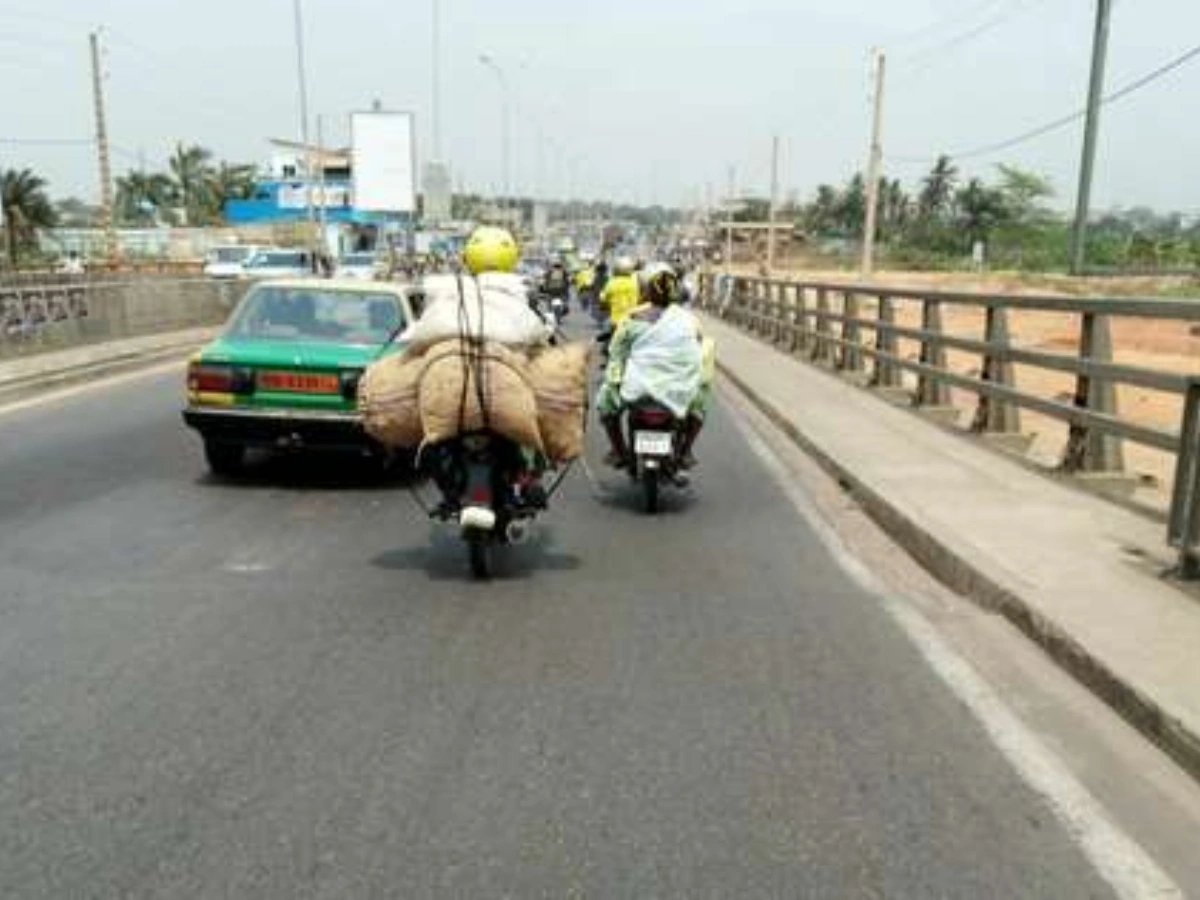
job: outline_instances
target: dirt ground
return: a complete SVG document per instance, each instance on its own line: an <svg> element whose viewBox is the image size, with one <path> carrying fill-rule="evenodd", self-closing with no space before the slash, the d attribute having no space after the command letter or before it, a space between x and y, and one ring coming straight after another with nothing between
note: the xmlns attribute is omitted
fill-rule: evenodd
<svg viewBox="0 0 1200 900"><path fill-rule="evenodd" d="M970 291L1081 296L1195 296L1200 303L1200 284L1182 279L1140 278L1104 279L1074 279L1063 276L1030 276L1020 273L939 273L881 272L872 281L877 284ZM1115 362L1200 376L1200 330L1184 322L1112 318L1111 325ZM1075 314L1011 311L1008 322L1011 342L1027 348L1074 355L1079 345L1081 317ZM1173 455L1127 441L1122 443L1126 468L1138 480L1137 500L1158 508L1167 506L1175 463ZM1117 391L1117 414L1134 422L1176 432L1182 419L1182 397L1122 384ZM1030 456L1048 468L1057 465L1065 449L1067 425L1024 409L1020 413L1021 431L1032 439ZM1014 374L1018 387L1037 396L1069 402L1075 392L1074 376L1016 364ZM943 327L948 333L981 340L984 336L984 311L943 303ZM798 269L782 273L809 280L851 284L855 279L845 271ZM951 370L978 377L981 364L979 356L950 350L946 357ZM897 300L897 324L921 327L920 302ZM978 399L968 391L951 390L951 403L962 411L959 422L969 424ZM900 353L907 358L918 359L919 345L914 341L900 339ZM875 315L874 304L863 303L863 318ZM864 341L874 338L867 330ZM915 378L905 378L915 387Z"/></svg>

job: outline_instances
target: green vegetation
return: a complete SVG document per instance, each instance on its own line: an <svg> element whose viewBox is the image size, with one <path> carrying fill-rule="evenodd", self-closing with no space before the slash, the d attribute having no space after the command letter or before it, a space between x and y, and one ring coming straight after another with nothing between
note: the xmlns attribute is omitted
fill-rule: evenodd
<svg viewBox="0 0 1200 900"><path fill-rule="evenodd" d="M169 160L166 172L130 171L116 180L115 214L119 225L150 226L157 224L201 226L222 224L225 200L248 197L254 187L254 166L222 162L214 164L212 151L198 145L185 145L178 143Z"/></svg>
<svg viewBox="0 0 1200 900"><path fill-rule="evenodd" d="M957 269L969 265L976 241L984 243L989 268L1050 272L1067 269L1070 226L1066 216L1049 206L1056 194L1048 178L1011 165L997 165L993 177L964 179L949 157L941 156L910 195L899 180L881 179L878 237L882 259L890 265L933 270ZM1110 212L1094 219L1088 233L1088 266L1100 269L1189 269L1200 265L1200 222L1186 224L1181 214L1159 214L1143 208ZM862 238L864 185L861 174L854 174L843 187L820 185L811 201L796 211L797 224L817 246L839 247Z"/></svg>
<svg viewBox="0 0 1200 900"><path fill-rule="evenodd" d="M10 265L15 266L22 255L36 250L36 234L38 229L50 227L56 223L55 210L46 191L47 182L30 169L12 170L0 170L0 201L3 207L6 252Z"/></svg>

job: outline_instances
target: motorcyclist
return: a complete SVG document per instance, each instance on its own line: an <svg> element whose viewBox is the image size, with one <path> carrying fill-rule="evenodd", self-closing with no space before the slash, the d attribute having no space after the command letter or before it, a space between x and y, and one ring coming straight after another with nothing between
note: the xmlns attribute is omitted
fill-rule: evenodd
<svg viewBox="0 0 1200 900"><path fill-rule="evenodd" d="M552 299L560 299L567 302L570 289L570 276L562 259L556 257L551 263L543 279L543 292Z"/></svg>
<svg viewBox="0 0 1200 900"><path fill-rule="evenodd" d="M635 273L636 263L630 256L621 256L615 261L613 275L608 278L600 295L600 304L607 312L610 326L615 329L639 304L639 289L637 277Z"/></svg>
<svg viewBox="0 0 1200 900"><path fill-rule="evenodd" d="M544 324L530 307L528 293L520 277L515 274L520 258L520 248L512 234L504 228L482 226L476 229L468 239L462 253L463 263L476 281L480 306L478 321L482 329L496 324L495 313L502 310L505 317L517 320L515 330L521 333L534 333L542 329ZM521 469L518 481L519 494L528 505L544 509L547 495L540 479L548 464L540 453L531 448L521 448ZM450 497L455 491L454 473L444 468L446 461L433 455L433 477L445 494ZM438 287L450 289L450 293L433 299L460 304L461 291L453 287L459 276L443 276L438 281ZM483 310L491 305L494 310L492 318L488 320ZM488 297L495 290L494 298L489 305Z"/></svg>
<svg viewBox="0 0 1200 900"><path fill-rule="evenodd" d="M684 417L683 438L679 451L680 464L685 470L695 465L693 449L710 402L714 358L712 341L703 338L697 317L678 305L680 285L677 274L669 266L655 266L647 270L645 298L648 302L634 309L619 325L612 339L605 379L597 398L597 408L610 443L606 463L622 469L629 464L629 452L620 416L626 404L642 399L632 395L626 383L626 374L632 364L645 368L641 380L652 385L647 392L656 400L655 391L675 393L679 388L694 386ZM667 322L691 331L695 338L694 346L684 343L665 359L657 352L649 352L650 337Z"/></svg>

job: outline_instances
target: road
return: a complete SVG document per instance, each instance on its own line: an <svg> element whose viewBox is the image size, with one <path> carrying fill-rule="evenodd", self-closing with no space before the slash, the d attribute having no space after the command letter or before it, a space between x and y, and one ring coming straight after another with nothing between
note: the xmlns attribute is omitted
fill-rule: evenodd
<svg viewBox="0 0 1200 900"><path fill-rule="evenodd" d="M266 463L240 484L217 483L204 474L197 442L178 421L179 373L158 373L0 416L0 896L23 897L1105 897L1113 894L1040 797L1033 793L876 599L842 570L749 446L736 414L718 407L700 448L703 466L696 490L651 520L621 479L599 469L597 435L589 452L597 481L574 472L533 543L512 553L494 584L468 582L461 545L427 524L404 488L314 465Z"/></svg>

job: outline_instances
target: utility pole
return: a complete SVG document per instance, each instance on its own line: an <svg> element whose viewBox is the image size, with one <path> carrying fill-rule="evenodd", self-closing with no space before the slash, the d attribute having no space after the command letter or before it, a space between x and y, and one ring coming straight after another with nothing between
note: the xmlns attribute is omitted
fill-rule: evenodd
<svg viewBox="0 0 1200 900"><path fill-rule="evenodd" d="M1109 30L1112 7L1112 0L1097 0L1097 10L1094 35L1086 119L1074 224L1071 243L1070 270L1073 275L1080 275L1084 273L1086 259L1086 239L1100 112L1102 104Z"/></svg>
<svg viewBox="0 0 1200 900"><path fill-rule="evenodd" d="M779 157L780 141L777 135L772 140L771 182L768 219L766 268L768 277L773 277L776 245L775 232L775 222L778 205L779 177Z"/></svg>
<svg viewBox="0 0 1200 900"><path fill-rule="evenodd" d="M867 170L867 182L865 187L866 203L861 266L861 276L868 277L873 273L879 194L879 184L882 166L882 136L886 58L883 50L876 47L872 131Z"/></svg>
<svg viewBox="0 0 1200 900"><path fill-rule="evenodd" d="M106 254L110 262L114 264L119 261L120 256L115 227L110 152L105 112L105 107L100 57L99 36L96 31L89 34L93 88L94 110L101 193L101 217L105 233Z"/></svg>
<svg viewBox="0 0 1200 900"><path fill-rule="evenodd" d="M730 166L728 170L728 185L727 200L725 205L726 223L726 240L725 267L727 272L731 272L733 260L733 220L736 189L736 167Z"/></svg>
<svg viewBox="0 0 1200 900"><path fill-rule="evenodd" d="M432 114L433 160L442 163L441 106L440 40L440 0L432 0Z"/></svg>
<svg viewBox="0 0 1200 900"><path fill-rule="evenodd" d="M313 173L313 160L309 137L308 101L301 0L293 0L294 18L300 115L300 134L305 156L305 175L306 215L308 226L312 269L316 272L315 245L315 220L312 179Z"/></svg>
<svg viewBox="0 0 1200 900"><path fill-rule="evenodd" d="M326 211L328 203L325 173L326 167L323 122L323 116L318 112L316 119L317 154L319 171L319 186L318 197L319 201L317 209L318 232L317 247L323 255L327 251L326 240Z"/></svg>

